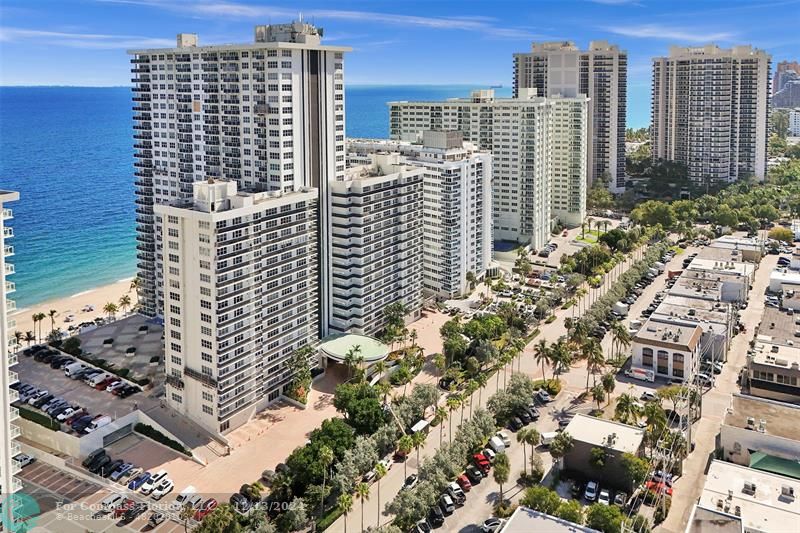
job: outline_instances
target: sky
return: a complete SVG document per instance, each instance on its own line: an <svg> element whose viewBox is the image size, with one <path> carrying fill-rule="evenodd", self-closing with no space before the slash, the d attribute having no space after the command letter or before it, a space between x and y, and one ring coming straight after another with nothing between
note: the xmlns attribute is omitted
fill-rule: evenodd
<svg viewBox="0 0 800 533"><path fill-rule="evenodd" d="M629 52L629 116L637 117L634 127L645 126L649 112L651 57L667 55L669 46L714 43L725 47L747 43L770 52L774 65L777 61L800 58L800 0L552 0L540 1L482 0L306 1L210 0L3 0L0 9L0 85L49 85L116 86L130 84L130 66L125 51L131 48L174 47L177 32L199 33L200 44L252 42L254 24L289 22L301 13L306 20L324 28L324 43L353 47L344 64L347 84L464 84L477 87L512 83L512 53L529 51L531 41L571 40L584 49L590 40L607 40Z"/></svg>

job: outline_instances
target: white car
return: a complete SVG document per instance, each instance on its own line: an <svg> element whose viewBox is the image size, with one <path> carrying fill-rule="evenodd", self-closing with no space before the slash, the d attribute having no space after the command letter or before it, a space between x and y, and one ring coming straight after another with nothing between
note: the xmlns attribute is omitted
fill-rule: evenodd
<svg viewBox="0 0 800 533"><path fill-rule="evenodd" d="M584 497L588 502L592 502L596 500L598 496L598 489L599 487L597 482L593 481L589 481L586 486L584 493Z"/></svg>
<svg viewBox="0 0 800 533"><path fill-rule="evenodd" d="M102 500L101 503L102 508L109 510L113 510L121 504L124 499L122 495L118 494L111 494Z"/></svg>
<svg viewBox="0 0 800 533"><path fill-rule="evenodd" d="M14 461L15 461L21 469L31 464L35 461L35 458L23 453L20 453L14 457Z"/></svg>
<svg viewBox="0 0 800 533"><path fill-rule="evenodd" d="M602 489L599 494L598 499L598 503L602 504L603 505L610 505L610 491L607 489Z"/></svg>
<svg viewBox="0 0 800 533"><path fill-rule="evenodd" d="M553 400L552 399L548 392L543 389L541 389L537 392L537 396L539 400L543 403L548 403Z"/></svg>
<svg viewBox="0 0 800 533"><path fill-rule="evenodd" d="M115 390L125 386L126 384L123 380L118 380L113 382L106 387L106 392L112 392Z"/></svg>
<svg viewBox="0 0 800 533"><path fill-rule="evenodd" d="M644 391L640 397L641 400L648 402L653 401L657 401L658 399L658 395L650 391Z"/></svg>
<svg viewBox="0 0 800 533"><path fill-rule="evenodd" d="M503 431L498 431L496 434L497 437L501 439L506 448L510 447L511 443L511 441L507 433Z"/></svg>
<svg viewBox="0 0 800 533"><path fill-rule="evenodd" d="M166 478L167 474L166 470L160 470L154 475L149 478L146 482L141 485L140 490L142 494L149 495L162 480Z"/></svg>
<svg viewBox="0 0 800 533"><path fill-rule="evenodd" d="M379 461L380 464L382 464L387 472L392 468L393 462L390 457L389 459L388 457Z"/></svg>
<svg viewBox="0 0 800 533"><path fill-rule="evenodd" d="M58 415L57 415L56 419L60 422L64 421L75 413L76 413L78 409L70 407Z"/></svg>
<svg viewBox="0 0 800 533"><path fill-rule="evenodd" d="M164 478L153 490L151 496L153 499L158 500L173 490L174 486L173 481L168 478Z"/></svg>

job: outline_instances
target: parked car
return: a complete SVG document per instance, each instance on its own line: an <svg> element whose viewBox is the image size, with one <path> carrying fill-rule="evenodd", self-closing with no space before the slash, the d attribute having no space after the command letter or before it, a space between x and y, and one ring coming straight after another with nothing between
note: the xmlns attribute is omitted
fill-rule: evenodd
<svg viewBox="0 0 800 533"><path fill-rule="evenodd" d="M427 520L431 527L436 528L440 527L444 524L445 518L444 514L441 509L439 505L435 505L430 509Z"/></svg>
<svg viewBox="0 0 800 533"><path fill-rule="evenodd" d="M102 469L111 463L112 463L112 459L107 455L103 455L89 467L89 471L94 474L101 474Z"/></svg>
<svg viewBox="0 0 800 533"><path fill-rule="evenodd" d="M152 475L148 472L143 472L132 479L128 482L127 488L134 491L138 490Z"/></svg>
<svg viewBox="0 0 800 533"><path fill-rule="evenodd" d="M466 500L466 495L457 483L454 481L449 483L447 489L446 489L448 494L452 499L456 505L460 506L464 504Z"/></svg>
<svg viewBox="0 0 800 533"><path fill-rule="evenodd" d="M614 497L613 503L619 507L624 508L627 502L628 497L626 493L622 491L617 491Z"/></svg>
<svg viewBox="0 0 800 533"><path fill-rule="evenodd" d="M447 494L442 494L439 499L439 504L444 514L448 516L452 514L455 510L455 503L451 497Z"/></svg>
<svg viewBox="0 0 800 533"><path fill-rule="evenodd" d="M414 527L411 531L411 533L430 533L432 529L430 525L424 518L416 523Z"/></svg>
<svg viewBox="0 0 800 533"><path fill-rule="evenodd" d="M411 489L416 486L417 482L418 482L418 478L417 474L412 474L406 478L401 490L407 490Z"/></svg>
<svg viewBox="0 0 800 533"><path fill-rule="evenodd" d="M99 456L106 454L105 449L99 448L88 454L86 458L82 462L82 466L86 467Z"/></svg>
<svg viewBox="0 0 800 533"><path fill-rule="evenodd" d="M584 493L584 497L588 502L592 502L596 500L598 496L598 483L594 481L589 481L586 486Z"/></svg>
<svg viewBox="0 0 800 533"><path fill-rule="evenodd" d="M125 462L121 459L117 459L110 462L103 466L98 472L102 477L107 478L118 468Z"/></svg>
<svg viewBox="0 0 800 533"><path fill-rule="evenodd" d="M240 514L245 515L250 511L251 506L251 502L244 496L238 493L234 493L230 498L229 502L233 509Z"/></svg>
<svg viewBox="0 0 800 533"><path fill-rule="evenodd" d="M152 491L151 496L154 500L158 500L169 493L174 489L174 485L173 481L168 478L164 478L156 485Z"/></svg>
<svg viewBox="0 0 800 533"><path fill-rule="evenodd" d="M473 465L469 465L465 470L465 475L468 479L471 485L475 485L479 484L483 476L482 472L478 468Z"/></svg>
<svg viewBox="0 0 800 533"><path fill-rule="evenodd" d="M103 509L110 511L116 509L124 500L123 496L119 494L112 494L101 500L100 505Z"/></svg>
<svg viewBox="0 0 800 533"><path fill-rule="evenodd" d="M23 468L35 462L35 458L23 453L21 453L13 457L15 463L21 468Z"/></svg>
<svg viewBox="0 0 800 533"><path fill-rule="evenodd" d="M481 526L481 531L484 533L495 533L500 530L506 521L502 519L495 517L491 517L486 519Z"/></svg>
<svg viewBox="0 0 800 533"><path fill-rule="evenodd" d="M135 502L133 507L127 510L122 516L121 525L126 525L130 523L136 519L136 518L148 510L148 506L145 502Z"/></svg>
<svg viewBox="0 0 800 533"><path fill-rule="evenodd" d="M112 514L113 518L121 518L135 507L136 503L133 499L125 499L119 506L115 508Z"/></svg>
<svg viewBox="0 0 800 533"><path fill-rule="evenodd" d="M119 481L127 473L134 468L134 464L125 462L120 465L110 474L109 478L113 481Z"/></svg>
<svg viewBox="0 0 800 533"><path fill-rule="evenodd" d="M162 469L150 477L141 485L140 489L143 494L148 495L152 492L156 485L160 483L164 479L167 477L167 472Z"/></svg>
<svg viewBox="0 0 800 533"><path fill-rule="evenodd" d="M472 484L469 479L465 474L461 474L456 481L464 492L468 492L472 489Z"/></svg>
<svg viewBox="0 0 800 533"><path fill-rule="evenodd" d="M67 407L54 415L55 419L60 422L63 422L81 410L77 407Z"/></svg>
<svg viewBox="0 0 800 533"><path fill-rule="evenodd" d="M151 514L148 520L148 524L151 528L155 528L166 520L166 515L161 512L155 512Z"/></svg>
<svg viewBox="0 0 800 533"><path fill-rule="evenodd" d="M121 380L117 380L112 382L105 388L106 392L113 392L118 389L126 386L125 382Z"/></svg>
<svg viewBox="0 0 800 533"><path fill-rule="evenodd" d="M548 392L543 389L540 389L536 394L537 399L543 403L548 403L553 400L552 399L552 398Z"/></svg>
<svg viewBox="0 0 800 533"><path fill-rule="evenodd" d="M486 458L489 462L490 464L494 464L497 455L495 451L490 448L486 448L481 452Z"/></svg>
<svg viewBox="0 0 800 533"><path fill-rule="evenodd" d="M606 505L610 505L611 497L611 495L609 489L604 488L602 489L601 489L597 500L599 504Z"/></svg>
<svg viewBox="0 0 800 533"><path fill-rule="evenodd" d="M656 401L659 399L658 395L653 392L649 391L646 391L641 394L640 399L641 400L648 402L652 401Z"/></svg>
<svg viewBox="0 0 800 533"><path fill-rule="evenodd" d="M199 521L203 520L206 516L212 512L218 505L217 499L211 498L202 503L199 509L195 513L194 520Z"/></svg>
<svg viewBox="0 0 800 533"><path fill-rule="evenodd" d="M512 431L515 432L521 429L525 426L524 425L522 421L519 417L512 417L508 424L508 428Z"/></svg>
<svg viewBox="0 0 800 533"><path fill-rule="evenodd" d="M509 436L506 432L502 431L498 431L495 436L499 437L505 446L507 448L511 446L511 440Z"/></svg>

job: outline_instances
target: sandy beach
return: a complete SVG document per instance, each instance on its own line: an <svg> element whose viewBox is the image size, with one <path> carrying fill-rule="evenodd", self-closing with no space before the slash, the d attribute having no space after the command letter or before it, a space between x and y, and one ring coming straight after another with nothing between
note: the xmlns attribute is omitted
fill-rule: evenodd
<svg viewBox="0 0 800 533"><path fill-rule="evenodd" d="M55 326L65 331L70 325L93 320L98 317L106 316L102 309L106 303L113 302L119 306L119 300L124 295L129 295L133 306L137 303L137 296L136 291L130 288L132 278L117 281L117 282L81 292L71 296L52 300L21 309L9 316L17 322L15 330L23 333L34 330L34 323L31 317L37 313L43 313L48 316L40 323L42 337L46 338L51 329L50 310L56 310ZM69 323L64 322L64 318L71 314L75 315L75 320ZM94 306L94 312L83 312L82 309L88 305ZM34 334L39 335L39 324ZM117 314L118 318L122 316L122 309ZM27 343L23 341L22 345L26 347Z"/></svg>

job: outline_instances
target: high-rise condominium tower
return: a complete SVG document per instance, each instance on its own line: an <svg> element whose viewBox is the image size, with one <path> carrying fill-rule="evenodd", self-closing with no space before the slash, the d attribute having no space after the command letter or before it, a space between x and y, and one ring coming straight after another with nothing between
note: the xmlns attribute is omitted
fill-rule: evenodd
<svg viewBox="0 0 800 533"><path fill-rule="evenodd" d="M587 50L579 50L572 41L533 43L530 52L514 54L514 97L519 94L520 89L535 88L540 96L562 95L570 97L584 95L589 97L587 126L590 140L587 149L587 163L589 183L604 176L608 179L608 188L613 192L621 192L625 183L625 157L627 53L605 41L591 41Z"/></svg>
<svg viewBox="0 0 800 533"><path fill-rule="evenodd" d="M348 48L320 45L322 31L311 25L297 22L289 24L256 26L254 43L246 44L200 46L195 34L179 34L176 48L132 50L136 159L138 265L142 311L149 315L161 315L163 308L162 266L166 252L162 249L160 217L154 214L153 206L193 197L193 183L215 177L234 180L243 188L258 184L262 189L286 192L314 186L324 201L329 182L344 179L345 165L343 57ZM321 225L328 228L327 210L323 209ZM329 247L323 230L322 248Z"/></svg>
<svg viewBox="0 0 800 533"><path fill-rule="evenodd" d="M0 484L2 491L0 502L3 506L3 522L8 528L9 520L14 520L15 502L6 497L20 490L23 486L14 476L20 469L14 460L14 456L20 453L19 444L14 441L20 434L20 429L12 422L19 417L19 411L10 404L18 399L18 393L9 387L19 381L16 373L10 369L17 361L17 356L11 354L11 347L18 349L12 339L11 333L15 325L8 315L16 309L15 302L7 296L16 290L14 283L7 280L7 276L14 273L14 266L6 261L6 258L14 255L14 248L6 241L14 236L12 228L5 225L6 221L12 218L12 211L3 205L19 199L19 194L15 192L0 190L0 434Z"/></svg>
<svg viewBox="0 0 800 533"><path fill-rule="evenodd" d="M422 304L423 198L423 178L421 169L405 165L391 155L375 155L371 162L348 169L346 181L331 183L331 238L332 244L330 285L332 289L331 307L326 311L330 331L375 335L385 327L384 309L392 303L401 303L412 318L418 316Z"/></svg>
<svg viewBox="0 0 800 533"><path fill-rule="evenodd" d="M164 293L166 400L171 407L214 433L223 433L246 422L251 415L279 397L293 377L285 361L298 349L318 340L318 190L300 187L290 192L274 191L268 192L238 191L236 181L209 180L192 184L194 192L191 200L154 206L155 215L162 219L158 236L164 247Z"/></svg>
<svg viewBox="0 0 800 533"><path fill-rule="evenodd" d="M652 152L654 158L681 162L687 166L689 177L701 185L733 181L751 176L761 179L765 177L769 94L770 57L766 52L747 46L737 46L730 49L722 49L714 45L696 47L671 47L669 57L653 58L652 109Z"/></svg>
<svg viewBox="0 0 800 533"><path fill-rule="evenodd" d="M477 280L483 278L490 264L492 257L492 154L478 149L473 144L464 142L460 131L425 131L422 144L378 139L348 139L348 166L371 162L374 154L385 153L401 155L403 164L423 169L423 222L422 285L427 293L446 298L456 298L469 293L468 272L472 273Z"/></svg>
<svg viewBox="0 0 800 533"><path fill-rule="evenodd" d="M536 97L534 89L521 89L517 98L495 98L492 90L474 91L470 98L459 98L438 102L391 102L390 127L392 139L418 141L426 130L442 131L455 130L462 132L465 139L493 153L493 231L495 240L519 242L540 249L549 240L553 216L568 224L579 224L585 216L586 202L586 128L587 98L583 96L571 97ZM569 146L556 149L556 143L567 142Z"/></svg>

